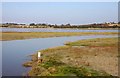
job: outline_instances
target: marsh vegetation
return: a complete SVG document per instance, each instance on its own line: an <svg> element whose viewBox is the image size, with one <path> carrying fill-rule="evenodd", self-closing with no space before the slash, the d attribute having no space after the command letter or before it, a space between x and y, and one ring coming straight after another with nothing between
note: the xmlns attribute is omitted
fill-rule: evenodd
<svg viewBox="0 0 120 78"><path fill-rule="evenodd" d="M70 36L76 36L91 35L117 35L120 33L116 32L0 32L1 36L0 34L0 40L6 41L9 40L20 40L25 39L40 38L55 37Z"/></svg>
<svg viewBox="0 0 120 78"><path fill-rule="evenodd" d="M31 64L32 62L31 67L32 67L30 71L27 73L31 76L112 76L118 76L118 38L98 38L96 39L82 40L74 42L65 43L65 46L63 46L41 50L42 54L42 58L43 60L42 64L37 58L37 53L32 55L32 60L28 62L28 66L30 62ZM27 66L27 63L25 63L26 64Z"/></svg>

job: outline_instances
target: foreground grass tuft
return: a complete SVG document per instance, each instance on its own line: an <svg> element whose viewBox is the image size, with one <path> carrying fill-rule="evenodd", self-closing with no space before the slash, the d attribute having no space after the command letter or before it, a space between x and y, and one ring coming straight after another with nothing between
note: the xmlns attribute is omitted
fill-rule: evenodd
<svg viewBox="0 0 120 78"><path fill-rule="evenodd" d="M105 72L102 72L91 69L88 67L80 66L82 67L77 67L70 65L68 65L59 61L56 61L55 59L51 59L41 64L39 64L29 72L30 75L45 76L111 76Z"/></svg>

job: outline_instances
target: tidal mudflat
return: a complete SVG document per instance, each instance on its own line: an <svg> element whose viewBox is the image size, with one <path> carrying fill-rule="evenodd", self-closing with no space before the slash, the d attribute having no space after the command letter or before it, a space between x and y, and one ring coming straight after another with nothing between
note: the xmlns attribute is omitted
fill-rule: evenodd
<svg viewBox="0 0 120 78"><path fill-rule="evenodd" d="M23 64L25 66L32 67L31 70L27 73L31 76L118 76L118 56L119 58L118 51L118 38L98 38L94 39L82 40L72 42L68 42L63 46L41 50L39 51L43 54L42 55L43 62L39 62L39 61L37 58L37 53L33 55L30 56L32 57L31 61L27 62Z"/></svg>
<svg viewBox="0 0 120 78"><path fill-rule="evenodd" d="M55 37L70 36L77 36L92 35L117 35L120 33L116 32L99 32L99 29L98 32L0 32L1 36L0 34L0 40L4 41L13 40L20 40L27 39L40 38Z"/></svg>

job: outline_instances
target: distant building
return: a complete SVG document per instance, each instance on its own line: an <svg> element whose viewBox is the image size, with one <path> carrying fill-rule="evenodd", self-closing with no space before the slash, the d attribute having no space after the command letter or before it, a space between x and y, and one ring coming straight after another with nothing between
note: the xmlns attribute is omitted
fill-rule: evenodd
<svg viewBox="0 0 120 78"><path fill-rule="evenodd" d="M120 24L116 23L113 24L109 23L108 26L120 26Z"/></svg>

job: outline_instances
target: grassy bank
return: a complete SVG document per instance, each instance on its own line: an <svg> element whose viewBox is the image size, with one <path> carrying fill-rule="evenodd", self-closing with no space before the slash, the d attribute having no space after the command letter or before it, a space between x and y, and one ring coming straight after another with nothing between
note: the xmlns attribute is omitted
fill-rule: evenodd
<svg viewBox="0 0 120 78"><path fill-rule="evenodd" d="M25 63L24 66L28 67L32 67L30 71L27 73L31 76L108 76L112 75L117 76L118 74L118 47L117 42L118 44L118 39L116 38L96 38L98 39L81 40L79 41L66 43L66 45L64 46L57 47L53 48L49 48L44 50L41 50L42 54L42 56L43 62L40 62L37 58L37 54L31 55L32 59L31 61Z"/></svg>
<svg viewBox="0 0 120 78"><path fill-rule="evenodd" d="M75 36L90 35L116 35L119 33L117 32L2 32L4 33L0 33L1 35L0 36L0 40L6 41L7 40L19 40L24 39L39 38L54 37L69 36Z"/></svg>
<svg viewBox="0 0 120 78"><path fill-rule="evenodd" d="M93 46L98 47L96 46L100 47L104 47L108 46L111 47L109 46L114 47L112 46L117 47L119 45L115 44L119 41L118 40L117 38L99 38L95 39L91 39L85 40L80 40L78 41L65 43L65 45L74 46Z"/></svg>

